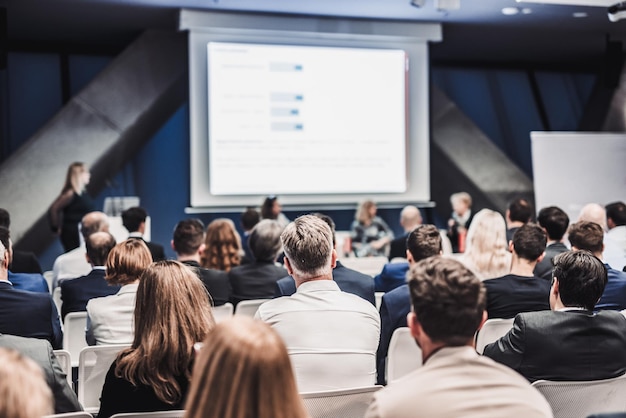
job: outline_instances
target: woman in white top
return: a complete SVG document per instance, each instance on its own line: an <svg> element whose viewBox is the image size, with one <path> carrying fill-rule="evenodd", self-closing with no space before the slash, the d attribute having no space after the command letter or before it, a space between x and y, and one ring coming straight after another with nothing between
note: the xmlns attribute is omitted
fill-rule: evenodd
<svg viewBox="0 0 626 418"><path fill-rule="evenodd" d="M87 304L86 310L88 314L87 318L86 339L89 345L124 344L129 344L133 343L134 333L133 318L135 306L135 300L140 276L143 272L152 262L152 257L149 250L144 242L138 239L129 239L116 245L109 254L106 263L106 281L112 285L121 285L121 289L114 295L91 299Z"/></svg>

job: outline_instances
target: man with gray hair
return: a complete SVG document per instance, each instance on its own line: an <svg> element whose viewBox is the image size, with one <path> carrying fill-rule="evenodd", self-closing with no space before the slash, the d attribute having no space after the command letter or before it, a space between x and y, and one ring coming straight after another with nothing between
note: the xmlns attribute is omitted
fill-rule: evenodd
<svg viewBox="0 0 626 418"><path fill-rule="evenodd" d="M390 251L388 256L389 262L395 258L406 258L406 241L409 234L412 231L417 227L422 224L423 220L419 209L413 205L407 205L402 210L400 214L400 224L403 228L404 234L390 242Z"/></svg>
<svg viewBox="0 0 626 418"><path fill-rule="evenodd" d="M296 293L288 297L281 297L265 303L259 307L256 317L271 325L282 337L287 347L296 375L299 392L306 392L374 385L376 378L376 353L380 331L380 320L376 308L370 303L355 295L343 292L333 280L333 269L336 264L337 254L333 247L332 232L327 223L314 215L305 215L298 218L287 226L281 236L285 257L285 265L296 284Z"/></svg>

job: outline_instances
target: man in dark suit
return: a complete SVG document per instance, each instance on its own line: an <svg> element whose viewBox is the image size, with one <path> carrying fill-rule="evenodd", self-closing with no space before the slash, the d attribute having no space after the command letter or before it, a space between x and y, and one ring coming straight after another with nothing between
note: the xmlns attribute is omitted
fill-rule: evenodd
<svg viewBox="0 0 626 418"><path fill-rule="evenodd" d="M404 284L383 295L380 308L381 324L381 336L377 353L377 372L379 384L385 384L385 371L387 355L392 334L398 328L407 326L407 315L410 311L410 303L409 288L404 278ZM418 226L408 235L406 255L408 260L406 264L404 277L410 266L429 257L442 254L442 239L439 230L433 225L426 224Z"/></svg>
<svg viewBox="0 0 626 418"><path fill-rule="evenodd" d="M533 275L533 271L537 262L543 258L547 239L545 233L541 227L532 223L526 223L517 229L509 246L512 256L512 260L510 274L497 278L483 281L487 292L487 310L489 318L512 318L518 313L550 309L549 301L550 283Z"/></svg>
<svg viewBox="0 0 626 418"><path fill-rule="evenodd" d="M374 284L372 277L346 267L337 260L333 273L333 279L342 291L357 295L375 305ZM274 297L290 296L296 292L295 280L290 276L286 276L276 282L276 291ZM319 213L314 213L314 215L325 221L331 228L333 240L333 248L336 248L335 223L329 216Z"/></svg>
<svg viewBox="0 0 626 418"><path fill-rule="evenodd" d="M531 221L534 211L533 206L525 198L518 197L510 202L505 213L505 218L507 226L506 237L508 243L512 240L515 233L521 226Z"/></svg>
<svg viewBox="0 0 626 418"><path fill-rule="evenodd" d="M241 264L248 264L253 262L253 257L249 247L248 242L249 236L251 231L257 223L261 220L261 216L258 210L252 207L248 207L245 211L241 213L240 218L240 225L243 229L242 244L243 249L245 254L242 258Z"/></svg>
<svg viewBox="0 0 626 418"><path fill-rule="evenodd" d="M9 262L8 251L0 241L0 333L48 340L55 349L61 349L63 336L57 310L50 294L15 289L8 279L8 268Z"/></svg>
<svg viewBox="0 0 626 418"><path fill-rule="evenodd" d="M406 258L406 241L409 233L418 226L422 224L422 217L418 208L412 205L408 205L403 208L400 215L400 224L403 228L405 234L391 241L390 246L390 251L388 256L389 262L395 258Z"/></svg>
<svg viewBox="0 0 626 418"><path fill-rule="evenodd" d="M201 256L205 248L204 239L205 229L203 223L198 219L187 219L179 222L175 227L171 243L172 249L177 253L177 260L192 268L195 274L200 278L210 295L214 306L220 306L229 301L231 293L231 288L227 273L223 271L212 269L208 269L201 267L200 262Z"/></svg>
<svg viewBox="0 0 626 418"><path fill-rule="evenodd" d="M485 347L484 355L512 368L532 382L540 379L560 381L581 381L605 379L620 376L626 372L626 319L621 313L614 311L593 312L594 306L603 293L607 280L606 268L599 259L587 251L576 250L561 254L555 259L554 278L550 293L551 311L521 313L516 316L512 330L499 340Z"/></svg>
<svg viewBox="0 0 626 418"><path fill-rule="evenodd" d="M159 244L146 241L143 237L146 226L147 212L144 208L138 207L132 207L122 212L122 218L123 226L129 231L129 238L140 239L144 241L150 252L154 261L166 260L163 246Z"/></svg>
<svg viewBox="0 0 626 418"><path fill-rule="evenodd" d="M0 334L0 347L15 350L34 361L42 368L47 383L52 392L54 400L54 410L55 414L71 412L82 411L83 409L78 400L76 395L67 382L66 376L53 352L52 347L48 341L32 338L27 338L11 335Z"/></svg>
<svg viewBox="0 0 626 418"><path fill-rule="evenodd" d="M552 277L552 272L554 264L553 259L559 254L569 250L562 241L569 225L569 217L563 210L555 206L547 207L541 209L538 215L537 220L539 224L546 232L548 239L544 258L535 266L534 274L539 277L551 281Z"/></svg>
<svg viewBox="0 0 626 418"><path fill-rule="evenodd" d="M12 252L12 259L8 269L14 273L30 273L43 274L42 269L34 253L30 252L16 250ZM6 209L0 208L0 226L10 229L10 214Z"/></svg>
<svg viewBox="0 0 626 418"><path fill-rule="evenodd" d="M86 311L86 306L88 301L93 298L116 294L120 287L109 285L105 279L105 264L109 253L116 244L114 237L109 232L97 232L90 235L86 240L86 255L88 262L92 265L92 270L88 275L71 280L66 280L61 283L62 315L63 320L68 313Z"/></svg>
<svg viewBox="0 0 626 418"><path fill-rule="evenodd" d="M8 275L8 279L12 284L15 289L25 290L29 291L45 293L49 293L49 288L46 280L41 274L35 273L13 273L9 267ZM0 225L0 240L7 251L7 256L9 259L9 266L11 266L14 254L9 229Z"/></svg>

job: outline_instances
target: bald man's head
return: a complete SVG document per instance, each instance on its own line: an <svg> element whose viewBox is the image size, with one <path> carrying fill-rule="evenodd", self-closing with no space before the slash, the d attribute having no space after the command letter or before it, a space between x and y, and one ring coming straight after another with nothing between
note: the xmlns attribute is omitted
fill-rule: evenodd
<svg viewBox="0 0 626 418"><path fill-rule="evenodd" d="M580 221L592 222L596 223L602 227L603 231L606 231L607 227L606 218L606 212L604 208L600 205L596 203L591 203L584 206L581 210L578 219Z"/></svg>
<svg viewBox="0 0 626 418"><path fill-rule="evenodd" d="M408 205L403 208L400 215L400 223L403 228L407 233L413 230L418 226L422 224L422 217L420 212L418 208L412 205Z"/></svg>
<svg viewBox="0 0 626 418"><path fill-rule="evenodd" d="M89 261L93 266L104 266L106 262L109 253L116 244L115 238L109 232L95 232L86 238L85 242L86 244L86 250Z"/></svg>
<svg viewBox="0 0 626 418"><path fill-rule="evenodd" d="M81 224L81 232L86 243L88 237L92 234L96 232L109 232L109 224L107 215L105 213L97 211L87 213L82 219Z"/></svg>

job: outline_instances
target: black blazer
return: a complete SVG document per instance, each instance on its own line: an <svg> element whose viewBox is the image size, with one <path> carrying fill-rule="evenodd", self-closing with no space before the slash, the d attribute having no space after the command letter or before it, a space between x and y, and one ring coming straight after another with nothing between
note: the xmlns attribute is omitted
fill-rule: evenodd
<svg viewBox="0 0 626 418"><path fill-rule="evenodd" d="M580 381L604 379L620 376L626 372L626 318L617 311L601 311L597 313L578 310L570 311L543 311L518 314L515 318L513 329L499 340L485 347L484 354L496 361L511 367L532 382L540 379L560 381Z"/></svg>
<svg viewBox="0 0 626 418"><path fill-rule="evenodd" d="M166 259L164 251L164 247L162 245L144 240L141 236L131 236L127 239L139 239L143 241L148 248L151 254L152 258L154 262L161 261Z"/></svg>
<svg viewBox="0 0 626 418"><path fill-rule="evenodd" d="M256 261L250 264L241 265L231 269L228 274L232 289L231 301L236 305L240 300L263 299L268 299L273 298L275 290L275 285L277 281L288 274L287 270L281 266L277 266L273 261Z"/></svg>
<svg viewBox="0 0 626 418"><path fill-rule="evenodd" d="M223 305L229 301L231 296L231 287L227 272L214 269L207 269L202 267L195 261L190 260L184 261L182 263L192 268L203 283L212 298L214 307Z"/></svg>
<svg viewBox="0 0 626 418"><path fill-rule="evenodd" d="M485 287L487 292L487 310L489 318L514 318L518 313L545 310L550 310L549 299L551 283L538 277L525 277L510 274L502 277L483 281Z"/></svg>
<svg viewBox="0 0 626 418"><path fill-rule="evenodd" d="M552 279L552 273L554 265L554 258L559 254L565 252L569 250L562 242L556 242L558 243L551 244L547 246L545 251L545 255L541 262L537 264L534 270L534 274L539 277L546 280L551 281Z"/></svg>
<svg viewBox="0 0 626 418"><path fill-rule="evenodd" d="M400 257L406 259L406 241L409 234L405 234L400 237L393 240L390 244L390 251L388 256L389 262L394 258Z"/></svg>
<svg viewBox="0 0 626 418"><path fill-rule="evenodd" d="M110 286L105 279L105 271L100 269L94 269L87 275L76 279L66 280L61 283L62 315L63 320L67 314L71 312L77 312L86 311L86 306L88 301L93 298L101 297L116 294L119 290L121 286Z"/></svg>

